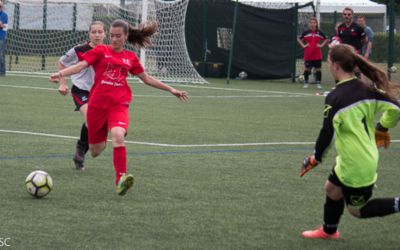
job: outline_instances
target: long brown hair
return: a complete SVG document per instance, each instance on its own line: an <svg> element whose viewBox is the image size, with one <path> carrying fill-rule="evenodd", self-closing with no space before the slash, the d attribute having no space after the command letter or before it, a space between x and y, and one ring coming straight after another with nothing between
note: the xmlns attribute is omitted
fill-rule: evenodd
<svg viewBox="0 0 400 250"><path fill-rule="evenodd" d="M383 94L395 101L397 101L398 94L400 89L400 85L391 83L385 71L379 67L373 64L360 55L355 52L354 48L349 45L344 44L340 44L332 47L328 53L331 61L339 64L343 71L349 73L353 73L356 67L372 82L372 85L365 84L375 91Z"/></svg>
<svg viewBox="0 0 400 250"><path fill-rule="evenodd" d="M128 35L128 42L135 46L142 48L150 46L152 44L151 40L151 36L155 33L156 33L158 26L158 22L154 21L149 22L140 24L137 28L131 25L127 22L123 20L119 19L117 19L111 23L111 27L122 27L124 32L124 33Z"/></svg>

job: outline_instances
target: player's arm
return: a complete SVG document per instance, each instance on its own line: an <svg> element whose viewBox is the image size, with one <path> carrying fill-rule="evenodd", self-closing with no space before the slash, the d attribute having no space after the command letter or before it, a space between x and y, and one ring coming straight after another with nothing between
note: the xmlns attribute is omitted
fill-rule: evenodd
<svg viewBox="0 0 400 250"><path fill-rule="evenodd" d="M324 117L323 122L323 126L320 131L318 138L315 145L315 157L316 161L321 162L322 162L324 155L327 153L334 138L334 133L335 133L333 125L333 118L336 112L336 108L335 107L332 103L328 102L326 102L324 107L324 111L323 113Z"/></svg>
<svg viewBox="0 0 400 250"><path fill-rule="evenodd" d="M189 99L188 94L186 91L180 91L168 85L153 77L149 75L145 72L143 72L136 75L146 84L152 87L163 90L167 91L179 98L181 101L185 102Z"/></svg>
<svg viewBox="0 0 400 250"><path fill-rule="evenodd" d="M387 148L390 146L391 139L390 134L387 127L382 126L380 122L378 122L375 128L375 138L376 144L378 148L382 147Z"/></svg>
<svg viewBox="0 0 400 250"><path fill-rule="evenodd" d="M52 82L56 82L54 83L60 82L60 86L64 82L65 84L65 80L64 77L72 75L78 73L89 65L86 61L79 61L78 55L76 53L75 48L71 48L66 54L61 57L57 65L58 72L51 75L49 79Z"/></svg>
<svg viewBox="0 0 400 250"><path fill-rule="evenodd" d="M320 35L321 35L323 39L322 43L318 45L318 46L322 48L322 47L326 46L329 41L329 40L325 35L325 34L320 31Z"/></svg>
<svg viewBox="0 0 400 250"><path fill-rule="evenodd" d="M303 48L307 47L308 46L307 42L306 44L304 44L302 39L299 37L297 39L298 44Z"/></svg>
<svg viewBox="0 0 400 250"><path fill-rule="evenodd" d="M319 47L321 47L321 48L325 46L326 46L329 41L329 39L327 39L323 40L323 41L320 45L319 43Z"/></svg>
<svg viewBox="0 0 400 250"><path fill-rule="evenodd" d="M325 101L324 112L323 126L321 129L317 140L315 146L314 150L314 154L304 159L300 172L300 176L302 176L322 162L323 157L329 149L332 142L334 138L333 118L336 112L335 104L331 103L329 99L329 94Z"/></svg>
<svg viewBox="0 0 400 250"><path fill-rule="evenodd" d="M306 34L306 31L304 31L297 39L297 41L299 44L303 49L309 46L309 44L307 43L302 42L304 41L304 38Z"/></svg>
<svg viewBox="0 0 400 250"><path fill-rule="evenodd" d="M81 62L58 71L59 72L54 73L50 75L49 80L52 82L59 82L60 80L60 78L72 75L78 73L87 67L88 67L88 62L84 61L81 61Z"/></svg>
<svg viewBox="0 0 400 250"><path fill-rule="evenodd" d="M383 112L381 117L378 123L375 128L375 138L377 147L381 147L388 148L390 145L390 140L391 140L389 132L389 128L392 128L396 126L400 119L400 109L399 104L388 99L387 98L387 102L378 102L378 110Z"/></svg>
<svg viewBox="0 0 400 250"><path fill-rule="evenodd" d="M61 95L66 95L68 92L68 88L65 77L60 77L59 82L59 86L58 90ZM67 68L59 61L57 64L57 70L59 71L65 69L63 68Z"/></svg>
<svg viewBox="0 0 400 250"><path fill-rule="evenodd" d="M368 37L367 47L364 57L368 59L371 51L372 49L373 34L372 31L368 31L367 39Z"/></svg>
<svg viewBox="0 0 400 250"><path fill-rule="evenodd" d="M367 36L365 31L364 28L360 27L359 28L358 33L359 33L361 40L362 44L367 44L368 42L368 36Z"/></svg>
<svg viewBox="0 0 400 250"><path fill-rule="evenodd" d="M1 22L0 20L0 27L3 31L7 31L8 29L8 17L6 14L4 22Z"/></svg>

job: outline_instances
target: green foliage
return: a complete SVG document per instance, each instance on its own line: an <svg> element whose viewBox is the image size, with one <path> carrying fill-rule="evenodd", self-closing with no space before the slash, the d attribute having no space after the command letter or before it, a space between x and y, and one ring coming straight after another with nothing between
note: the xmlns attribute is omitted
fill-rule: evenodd
<svg viewBox="0 0 400 250"><path fill-rule="evenodd" d="M388 33L384 33L380 32L381 33L375 33L373 43L372 53L372 57L371 59L376 62L386 62L388 57ZM396 33L394 37L394 41L393 60L395 62L400 62L400 34Z"/></svg>
<svg viewBox="0 0 400 250"><path fill-rule="evenodd" d="M396 0L394 1L395 5L395 9L397 10L395 10L397 14L400 14L400 0ZM372 0L370 1L374 2L387 5L389 4L390 0Z"/></svg>

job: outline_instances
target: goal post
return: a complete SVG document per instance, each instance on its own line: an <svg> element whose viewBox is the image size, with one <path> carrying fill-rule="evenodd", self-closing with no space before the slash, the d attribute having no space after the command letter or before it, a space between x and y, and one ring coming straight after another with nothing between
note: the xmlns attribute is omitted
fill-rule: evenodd
<svg viewBox="0 0 400 250"><path fill-rule="evenodd" d="M7 52L7 71L11 73L47 74L55 71L58 59L71 48L88 40L88 31L91 23L97 20L105 22L106 30L114 19L123 19L136 26L144 21L155 20L159 23L159 29L152 39L154 45L144 50L139 50L129 45L125 48L134 51L143 58L143 65L148 73L163 81L182 83L208 83L198 73L192 64L186 47L185 32L185 22L186 10L189 0L162 1L158 0L126 0L122 2L105 0L101 1L77 0L7 0L6 9L9 15L8 43ZM109 43L107 36L105 43Z"/></svg>

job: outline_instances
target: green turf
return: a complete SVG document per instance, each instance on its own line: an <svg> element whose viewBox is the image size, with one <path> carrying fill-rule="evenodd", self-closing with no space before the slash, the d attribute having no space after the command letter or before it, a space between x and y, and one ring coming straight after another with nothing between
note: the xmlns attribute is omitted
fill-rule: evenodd
<svg viewBox="0 0 400 250"><path fill-rule="evenodd" d="M324 198L323 184L334 161L333 150L322 165L302 179L297 176L300 163L304 157L312 152L313 145L298 143L315 141L322 122L323 97L315 96L316 88L303 89L302 85L282 82L252 81L231 81L230 86L220 79L210 79L210 84L204 87L180 86L192 96L190 102L183 104L166 93L135 82L131 84L135 96L131 110L131 127L126 139L130 142L145 142L182 145L199 145L195 147L174 147L127 144L129 171L137 177L134 187L122 198L115 193L111 147L96 159L88 157L86 171L78 172L72 168L72 159L76 139L17 134L11 131L20 131L77 137L82 123L80 114L73 111L74 107L70 96L64 97L57 93L56 86L41 78L7 76L0 79L0 131L0 179L0 238L10 237L11 249L394 249L398 248L398 236L399 214L379 219L357 220L345 212L340 227L343 237L340 241L305 240L299 237L300 232L321 224ZM398 158L400 143L393 143L389 150L382 150L378 184L375 196L398 196L400 188ZM46 171L54 178L54 190L42 200L32 199L23 187L25 177L36 168ZM228 146L199 146L206 144L262 143L267 142L296 142L292 145ZM400 139L396 128L392 133L393 139ZM326 83L324 90L330 89Z"/></svg>

